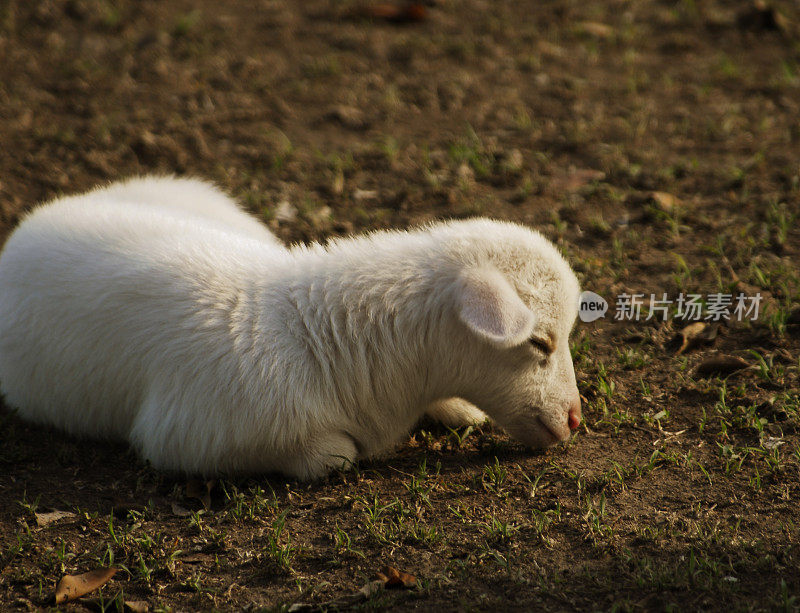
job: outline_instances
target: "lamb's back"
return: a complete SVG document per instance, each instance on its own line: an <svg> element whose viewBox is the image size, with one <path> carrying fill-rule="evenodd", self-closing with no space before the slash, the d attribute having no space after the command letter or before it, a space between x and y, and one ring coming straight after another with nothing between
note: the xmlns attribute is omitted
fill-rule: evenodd
<svg viewBox="0 0 800 613"><path fill-rule="evenodd" d="M247 328L248 293L255 278L276 274L287 261L284 250L215 229L211 222L179 219L145 206L118 207L99 199L80 201L72 199L36 208L11 235L0 257L0 384L8 404L18 408L23 416L84 434L125 436L153 385L179 376L179 370L201 369L232 350L249 332L236 329L237 322Z"/></svg>

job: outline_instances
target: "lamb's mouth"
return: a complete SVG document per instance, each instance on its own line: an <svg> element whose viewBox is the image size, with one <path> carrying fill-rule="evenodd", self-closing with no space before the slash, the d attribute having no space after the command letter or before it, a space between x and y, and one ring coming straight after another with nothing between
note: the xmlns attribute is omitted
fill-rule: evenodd
<svg viewBox="0 0 800 613"><path fill-rule="evenodd" d="M550 439L550 444L555 444L563 441L562 437L555 433L554 430L545 423L540 416L536 417L537 422L543 430L546 436Z"/></svg>

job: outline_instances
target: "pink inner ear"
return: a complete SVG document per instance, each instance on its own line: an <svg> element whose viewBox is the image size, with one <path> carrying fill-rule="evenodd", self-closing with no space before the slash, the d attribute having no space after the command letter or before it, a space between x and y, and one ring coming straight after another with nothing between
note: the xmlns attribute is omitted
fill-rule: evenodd
<svg viewBox="0 0 800 613"><path fill-rule="evenodd" d="M496 344L508 347L518 345L526 341L532 332L535 318L533 314L520 298L500 272L490 269L473 270L463 277L464 282L460 299L460 318L469 327L480 336Z"/></svg>

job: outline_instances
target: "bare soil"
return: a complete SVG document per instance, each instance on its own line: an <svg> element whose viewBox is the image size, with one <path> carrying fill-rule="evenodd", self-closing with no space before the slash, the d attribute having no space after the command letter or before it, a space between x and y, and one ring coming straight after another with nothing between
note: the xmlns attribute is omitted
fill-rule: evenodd
<svg viewBox="0 0 800 613"><path fill-rule="evenodd" d="M0 409L0 609L48 608L59 577L109 565L122 569L101 591L60 608L72 610L284 610L298 602L322 609L513 610L798 610L800 606L800 312L800 229L800 10L794 1L524 1L438 0L425 5L424 20L398 23L366 14L361 3L327 1L3 0L0 8L0 243L30 206L54 196L147 171L209 177L238 197L288 242L315 240L376 228L403 227L433 219L482 215L530 223L560 245L587 287L611 301L609 318L575 327L573 343L585 420L570 444L544 452L527 452L491 425L459 433L425 423L391 456L308 485L266 475L214 483L206 509L184 477L154 471L122 445L75 439L19 420L10 408ZM756 322L724 322L714 339L678 354L672 341L681 321L613 321L614 300L620 293L739 293L765 297ZM417 587L358 592L385 563L417 576ZM696 367L719 355L738 356L752 366L726 376L700 376ZM41 527L36 516L54 509L74 514Z"/></svg>

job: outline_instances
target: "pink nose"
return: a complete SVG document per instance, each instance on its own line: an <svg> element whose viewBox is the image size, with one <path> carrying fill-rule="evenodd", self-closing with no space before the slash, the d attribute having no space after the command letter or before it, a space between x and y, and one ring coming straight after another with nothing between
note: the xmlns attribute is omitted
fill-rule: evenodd
<svg viewBox="0 0 800 613"><path fill-rule="evenodd" d="M571 404L570 408L568 412L568 425L571 431L577 429L581 421L582 414L581 409L580 398L576 397Z"/></svg>

